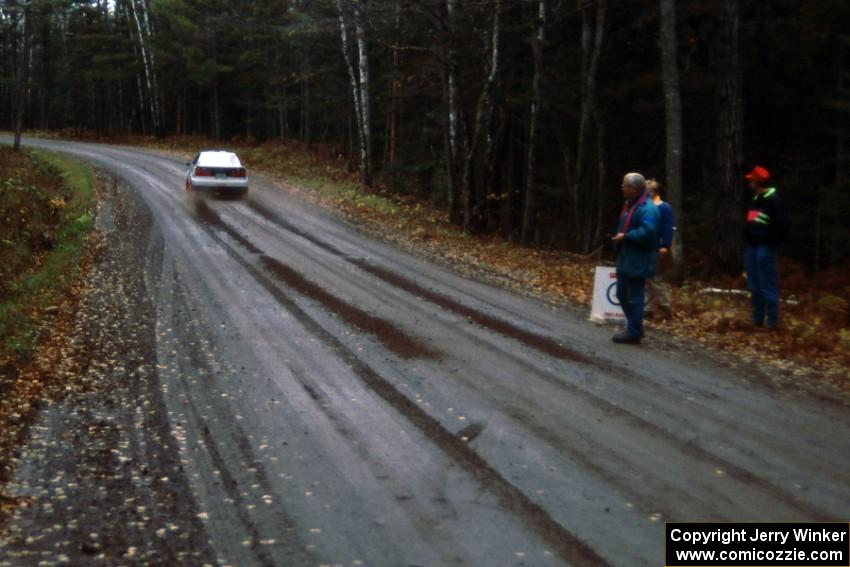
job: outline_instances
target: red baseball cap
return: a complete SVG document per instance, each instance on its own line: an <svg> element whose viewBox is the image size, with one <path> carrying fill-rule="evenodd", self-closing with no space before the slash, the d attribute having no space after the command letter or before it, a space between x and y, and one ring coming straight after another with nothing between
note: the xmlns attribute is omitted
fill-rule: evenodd
<svg viewBox="0 0 850 567"><path fill-rule="evenodd" d="M765 182L769 181L771 177L769 171L763 167L759 166L755 166L752 171L746 174L745 177L747 180L759 182Z"/></svg>

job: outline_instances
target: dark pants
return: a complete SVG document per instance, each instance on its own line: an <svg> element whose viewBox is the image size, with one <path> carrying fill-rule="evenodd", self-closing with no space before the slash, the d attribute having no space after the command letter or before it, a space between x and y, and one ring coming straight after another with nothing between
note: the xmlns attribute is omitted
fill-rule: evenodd
<svg viewBox="0 0 850 567"><path fill-rule="evenodd" d="M745 264L748 286L751 293L752 311L752 319L754 324L763 325L767 316L767 326L776 327L778 320L779 292L777 266L777 252L776 247L767 245L757 245L745 247Z"/></svg>
<svg viewBox="0 0 850 567"><path fill-rule="evenodd" d="M645 290L645 279L627 276L617 273L617 297L619 301L626 318L626 332L629 337L643 337L643 331L644 304Z"/></svg>

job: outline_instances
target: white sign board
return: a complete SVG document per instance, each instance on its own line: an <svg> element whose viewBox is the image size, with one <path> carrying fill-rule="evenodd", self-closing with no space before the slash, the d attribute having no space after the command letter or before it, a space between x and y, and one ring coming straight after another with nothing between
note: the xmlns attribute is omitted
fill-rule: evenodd
<svg viewBox="0 0 850 567"><path fill-rule="evenodd" d="M625 318L616 295L617 280L616 275L615 267L597 266L595 270L593 299L590 320L595 322L602 323L609 321L623 321Z"/></svg>

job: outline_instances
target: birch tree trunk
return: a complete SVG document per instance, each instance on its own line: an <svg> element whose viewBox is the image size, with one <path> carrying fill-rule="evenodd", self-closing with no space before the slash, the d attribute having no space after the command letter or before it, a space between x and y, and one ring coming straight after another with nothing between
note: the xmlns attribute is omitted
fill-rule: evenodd
<svg viewBox="0 0 850 567"><path fill-rule="evenodd" d="M675 0L660 0L660 39L663 87L665 104L666 160L666 196L673 208L675 221L681 227L684 220L682 198L683 170L682 172L683 151L682 112L678 65L678 47L676 29ZM680 280L683 274L684 250L682 234L675 234L673 242L674 278Z"/></svg>
<svg viewBox="0 0 850 567"><path fill-rule="evenodd" d="M461 223L460 191L457 177L458 173L458 145L459 127L458 108L459 102L457 82L457 62L455 24L455 12L456 0L445 0L445 26L447 30L446 46L444 60L444 78L446 94L447 118L447 131L446 162L450 221L457 224Z"/></svg>
<svg viewBox="0 0 850 567"><path fill-rule="evenodd" d="M476 188L474 178L474 168L479 142L486 125L491 124L492 108L492 93L499 67L500 46L499 42L500 34L501 0L496 0L492 20L488 66L489 70L477 102L475 120L470 144L466 152L462 185L464 201L463 214L463 226L466 231L473 231L476 219ZM486 143L491 144L492 136L487 136Z"/></svg>
<svg viewBox="0 0 850 567"><path fill-rule="evenodd" d="M715 45L716 60L715 67L716 78L715 107L715 183L712 191L714 214L712 218L722 230L717 231L713 244L711 268L714 272L735 273L740 271L742 246L741 239L742 222L741 203L742 193L743 131L741 74L739 60L739 29L740 23L739 0L724 0L721 9L720 26Z"/></svg>
<svg viewBox="0 0 850 567"><path fill-rule="evenodd" d="M142 7L142 20L144 24L145 35L151 78L151 89L152 111L154 114L153 122L157 137L163 135L162 120L163 119L159 97L159 89L156 71L157 67L156 64L155 53L151 45L153 34L149 13L149 7L146 0L139 0Z"/></svg>
<svg viewBox="0 0 850 567"><path fill-rule="evenodd" d="M354 105L357 136L359 146L361 150L361 177L362 179L363 156L363 149L365 144L361 102L359 80L354 68L348 45L348 27L346 22L344 9L342 4L342 0L337 0L337 6L339 17L341 44L342 51L349 77L350 86Z"/></svg>
<svg viewBox="0 0 850 567"><path fill-rule="evenodd" d="M29 80L31 17L29 4L23 9L23 31L22 46L18 56L17 89L15 107L15 123L14 142L13 147L15 151L19 151L26 103L28 84Z"/></svg>
<svg viewBox="0 0 850 567"><path fill-rule="evenodd" d="M153 65L153 56L150 48L149 39L150 28L149 23L144 26L142 22L148 20L147 9L144 0L130 0L129 5L129 13L132 17L136 28L138 43L138 52L143 66L145 82L147 89L148 100L151 122L156 133L160 133L161 129L158 100L156 92L156 84L155 71ZM141 17L139 14L140 8L145 12Z"/></svg>
<svg viewBox="0 0 850 567"><path fill-rule="evenodd" d="M532 45L534 64L534 72L532 82L532 98L529 113L529 131L523 216L521 232L521 240L524 244L529 242L534 228L535 206L535 194L534 187L536 138L539 107L542 99L541 94L541 76L543 72L543 47L545 39L546 11L547 11L546 0L539 0L538 11Z"/></svg>
<svg viewBox="0 0 850 567"><path fill-rule="evenodd" d="M369 77L368 48L363 7L365 0L353 0L354 8L354 19L358 50L359 76L359 98L361 109L361 128L362 132L361 155L361 183L369 188L372 184L371 169L371 159L372 155L371 140L371 123Z"/></svg>

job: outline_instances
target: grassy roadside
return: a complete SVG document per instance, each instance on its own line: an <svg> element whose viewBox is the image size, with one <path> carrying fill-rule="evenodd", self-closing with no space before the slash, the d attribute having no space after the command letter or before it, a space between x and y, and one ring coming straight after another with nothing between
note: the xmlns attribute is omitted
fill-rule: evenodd
<svg viewBox="0 0 850 567"><path fill-rule="evenodd" d="M41 151L12 152L9 148L0 145L0 283L0 486L9 478L14 466L14 453L19 443L25 438L28 425L51 384L51 369L33 362L37 356L60 363L65 353L55 346L69 329L83 276L92 262L88 252L92 249L96 179L93 170L85 164L58 154ZM0 494L0 520L4 510L15 504Z"/></svg>
<svg viewBox="0 0 850 567"><path fill-rule="evenodd" d="M44 314L55 310L67 295L69 288L78 276L87 233L93 228L94 174L88 166L58 154L33 150L28 156L31 171L19 162L2 176L3 195L0 199L0 214L7 221L0 232L3 279L0 307L0 361L6 362L25 359L35 346Z"/></svg>
<svg viewBox="0 0 850 567"><path fill-rule="evenodd" d="M557 303L588 308L591 299L593 270L599 259L560 251L519 246L496 235L469 235L450 223L446 209L394 183L393 190L379 182L374 190L366 190L358 184L357 174L332 146L271 142L260 145L236 142L228 144L252 171L267 175L282 189L323 207L337 211L370 234L450 266L457 271L494 282ZM777 334L753 333L747 322L749 309L747 297L733 295L723 296L701 293L707 287L745 289L746 283L742 277L712 281L688 279L673 292L675 315L671 320L649 323L650 332L658 329L673 340L682 339L705 348L732 366L743 362L753 365L778 382L850 391L850 267L812 276L798 263L783 259L781 271L783 298L795 300L782 306L783 329ZM110 140L88 140L141 146L188 158L203 147L221 147L221 142L191 137L160 139L135 137Z"/></svg>

